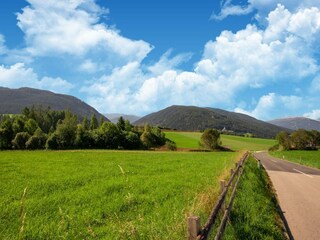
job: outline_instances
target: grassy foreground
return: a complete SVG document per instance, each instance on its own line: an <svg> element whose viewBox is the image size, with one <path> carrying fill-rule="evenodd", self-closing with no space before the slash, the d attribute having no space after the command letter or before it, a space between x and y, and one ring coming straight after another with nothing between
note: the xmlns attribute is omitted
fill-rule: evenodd
<svg viewBox="0 0 320 240"><path fill-rule="evenodd" d="M277 239L279 240L286 239L283 234L283 228L280 221L280 218L277 212L276 203L271 187L269 184L266 172L258 168L255 160L251 156L245 165L244 172L240 180L233 206L225 233L224 239L270 239Z"/></svg>
<svg viewBox="0 0 320 240"><path fill-rule="evenodd" d="M271 139L251 138L242 137L238 136L226 135L221 135L222 145L230 148L233 150L251 150L255 151L260 150L267 150L272 146L276 144L276 141ZM202 133L198 132L165 132L167 138L176 142L178 148L186 148L199 149L199 141Z"/></svg>
<svg viewBox="0 0 320 240"><path fill-rule="evenodd" d="M234 166L234 162L237 157L237 153L214 153L144 152L90 151L35 151L31 152L23 151L0 152L0 239L154 239L184 239L186 230L185 223L186 215L190 213L206 218L215 201L218 190L218 179L230 168ZM21 197L25 188L27 188L23 204L21 204Z"/></svg>
<svg viewBox="0 0 320 240"><path fill-rule="evenodd" d="M320 168L320 151L307 151L296 150L292 151L279 151L271 152L270 150L269 154L275 157L282 158L283 158L286 160L298 163L304 165L310 166L311 167Z"/></svg>

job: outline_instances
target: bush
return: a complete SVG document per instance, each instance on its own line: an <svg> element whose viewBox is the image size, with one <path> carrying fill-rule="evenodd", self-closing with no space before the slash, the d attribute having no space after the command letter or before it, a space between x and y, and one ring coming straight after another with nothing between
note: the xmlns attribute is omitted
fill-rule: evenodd
<svg viewBox="0 0 320 240"><path fill-rule="evenodd" d="M166 141L166 148L171 151L176 151L177 149L176 143L168 139Z"/></svg>
<svg viewBox="0 0 320 240"><path fill-rule="evenodd" d="M12 141L12 144L15 149L25 149L26 147L26 143L30 137L29 133L25 132L21 132L17 133L15 137Z"/></svg>
<svg viewBox="0 0 320 240"><path fill-rule="evenodd" d="M215 129L206 129L202 135L200 141L200 145L205 148L209 150L216 150L221 148L220 133L220 132Z"/></svg>

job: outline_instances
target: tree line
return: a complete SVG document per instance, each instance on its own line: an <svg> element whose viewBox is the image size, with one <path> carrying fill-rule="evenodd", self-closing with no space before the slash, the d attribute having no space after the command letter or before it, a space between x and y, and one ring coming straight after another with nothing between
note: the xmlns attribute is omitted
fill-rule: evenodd
<svg viewBox="0 0 320 240"><path fill-rule="evenodd" d="M116 124L107 121L103 118L98 120L96 115L92 115L90 120L86 117L81 119L67 110L62 111L52 110L49 108L36 107L24 108L21 114L17 115L0 115L0 149L28 149L32 150L37 149L127 149L146 149L165 145L166 143L175 148L174 143L166 139L164 133L157 127L153 127L146 125L143 127L135 127L128 121L120 117Z"/></svg>
<svg viewBox="0 0 320 240"><path fill-rule="evenodd" d="M290 134L284 131L278 133L276 137L278 144L271 149L274 150L279 150L277 149L284 150L315 150L319 149L320 145L320 132L315 130L313 130L309 131L304 129L300 129L295 131Z"/></svg>

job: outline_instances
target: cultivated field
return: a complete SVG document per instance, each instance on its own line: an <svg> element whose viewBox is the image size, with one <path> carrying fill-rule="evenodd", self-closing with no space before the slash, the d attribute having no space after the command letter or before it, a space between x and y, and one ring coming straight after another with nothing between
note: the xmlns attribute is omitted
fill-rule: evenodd
<svg viewBox="0 0 320 240"><path fill-rule="evenodd" d="M230 148L233 150L244 150L242 149L251 150L267 150L272 146L276 144L276 141L271 139L251 138L227 135L221 135L222 145ZM202 133L198 132L165 132L166 137L176 142L178 148L184 148L199 149L199 141Z"/></svg>
<svg viewBox="0 0 320 240"><path fill-rule="evenodd" d="M219 153L161 152L140 151L133 152L117 151L5 151L0 153L0 239L67 239L184 239L186 230L185 223L186 216L190 213L201 216L205 220L215 201L218 191L218 179L228 173L239 153L226 152ZM26 196L22 197L25 188Z"/></svg>
<svg viewBox="0 0 320 240"><path fill-rule="evenodd" d="M307 151L296 150L292 151L287 151L273 152L269 152L272 156L280 158L284 158L284 159L304 165L311 166L311 167L320 168L320 151Z"/></svg>

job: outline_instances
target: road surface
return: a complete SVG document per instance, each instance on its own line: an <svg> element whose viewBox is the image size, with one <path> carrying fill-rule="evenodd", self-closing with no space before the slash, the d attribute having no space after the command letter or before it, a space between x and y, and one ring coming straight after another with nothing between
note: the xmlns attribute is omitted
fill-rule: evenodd
<svg viewBox="0 0 320 240"><path fill-rule="evenodd" d="M268 173L278 196L279 202L292 234L295 240L320 240L320 170L314 169L290 162L272 157L267 154L267 152L259 152L254 154L255 157L261 161Z"/></svg>

